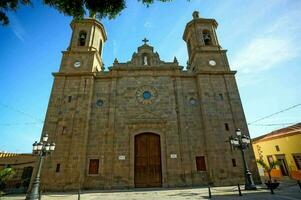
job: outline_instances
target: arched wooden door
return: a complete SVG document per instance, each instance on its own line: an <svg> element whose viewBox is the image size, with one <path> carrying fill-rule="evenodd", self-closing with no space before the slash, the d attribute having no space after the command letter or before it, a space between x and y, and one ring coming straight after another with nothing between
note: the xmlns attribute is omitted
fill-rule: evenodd
<svg viewBox="0 0 301 200"><path fill-rule="evenodd" d="M161 187L162 184L161 159L160 136L152 133L143 133L135 136L135 168L134 166L135 174L134 172L135 178L135 187Z"/></svg>

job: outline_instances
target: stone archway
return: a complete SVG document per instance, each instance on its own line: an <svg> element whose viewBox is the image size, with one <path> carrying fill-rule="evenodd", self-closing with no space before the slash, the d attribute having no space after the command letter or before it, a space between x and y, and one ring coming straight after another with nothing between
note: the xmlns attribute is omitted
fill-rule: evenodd
<svg viewBox="0 0 301 200"><path fill-rule="evenodd" d="M135 136L135 156L134 175L135 187L162 187L162 176L161 157L160 136L156 134L152 133L142 133Z"/></svg>

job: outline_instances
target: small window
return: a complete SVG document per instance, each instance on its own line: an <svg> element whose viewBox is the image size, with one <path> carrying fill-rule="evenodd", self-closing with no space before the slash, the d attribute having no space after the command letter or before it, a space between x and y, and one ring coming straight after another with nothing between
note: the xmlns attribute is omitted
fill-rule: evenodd
<svg viewBox="0 0 301 200"><path fill-rule="evenodd" d="M275 146L276 150L276 151L280 151L280 149L278 145Z"/></svg>
<svg viewBox="0 0 301 200"><path fill-rule="evenodd" d="M72 96L68 96L68 102L70 103L72 100Z"/></svg>
<svg viewBox="0 0 301 200"><path fill-rule="evenodd" d="M205 158L204 156L197 156L196 159L196 163L197 171L206 171L206 167Z"/></svg>
<svg viewBox="0 0 301 200"><path fill-rule="evenodd" d="M60 172L60 164L59 162L56 166L56 171L57 173Z"/></svg>
<svg viewBox="0 0 301 200"><path fill-rule="evenodd" d="M104 103L102 99L98 99L96 102L96 105L99 107L103 106Z"/></svg>
<svg viewBox="0 0 301 200"><path fill-rule="evenodd" d="M63 125L61 134L64 135L66 132L66 126L64 126Z"/></svg>
<svg viewBox="0 0 301 200"><path fill-rule="evenodd" d="M235 159L232 159L232 166L235 167L237 166L236 161Z"/></svg>
<svg viewBox="0 0 301 200"><path fill-rule="evenodd" d="M99 159L90 159L89 164L89 174L98 174L99 166Z"/></svg>
<svg viewBox="0 0 301 200"><path fill-rule="evenodd" d="M102 40L100 40L99 43L100 43L99 46L99 54L101 57L102 49Z"/></svg>
<svg viewBox="0 0 301 200"><path fill-rule="evenodd" d="M225 130L228 131L229 131L229 127L228 123L223 124L225 125Z"/></svg>
<svg viewBox="0 0 301 200"><path fill-rule="evenodd" d="M295 162L296 166L298 170L301 170L301 154L297 154L293 155L293 158Z"/></svg>
<svg viewBox="0 0 301 200"><path fill-rule="evenodd" d="M81 46L85 46L87 34L85 31L80 31L78 41L78 45Z"/></svg>
<svg viewBox="0 0 301 200"><path fill-rule="evenodd" d="M222 100L224 100L223 94L221 93L217 94L219 95L219 99Z"/></svg>

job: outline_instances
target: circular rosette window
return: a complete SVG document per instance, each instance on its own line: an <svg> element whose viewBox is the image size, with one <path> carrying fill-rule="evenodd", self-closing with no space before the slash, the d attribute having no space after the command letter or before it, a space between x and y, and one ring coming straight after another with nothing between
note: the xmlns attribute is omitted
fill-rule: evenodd
<svg viewBox="0 0 301 200"><path fill-rule="evenodd" d="M136 91L137 102L138 101L140 103L147 105L152 104L154 100L155 100L157 96L157 92L155 88L150 86L144 86L140 88Z"/></svg>

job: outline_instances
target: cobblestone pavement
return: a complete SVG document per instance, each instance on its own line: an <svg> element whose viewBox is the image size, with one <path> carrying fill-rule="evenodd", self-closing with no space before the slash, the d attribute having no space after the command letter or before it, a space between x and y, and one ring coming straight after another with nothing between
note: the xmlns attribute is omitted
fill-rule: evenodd
<svg viewBox="0 0 301 200"><path fill-rule="evenodd" d="M122 190L118 191L114 190L108 191L83 191L80 198L82 200L141 200L139 199L148 200L168 200L209 199L208 188L179 188L175 189L162 189L142 190L138 189L132 190ZM260 187L255 191L246 191L242 190L243 196L239 196L238 193L237 187L215 187L211 188L212 195L211 199L222 200L301 200L301 189L295 184L293 185L285 185L276 190L274 195L270 194L270 191ZM42 200L77 200L78 198L77 194L73 193L51 193L43 195ZM24 200L26 195L10 195L1 198L1 200Z"/></svg>

